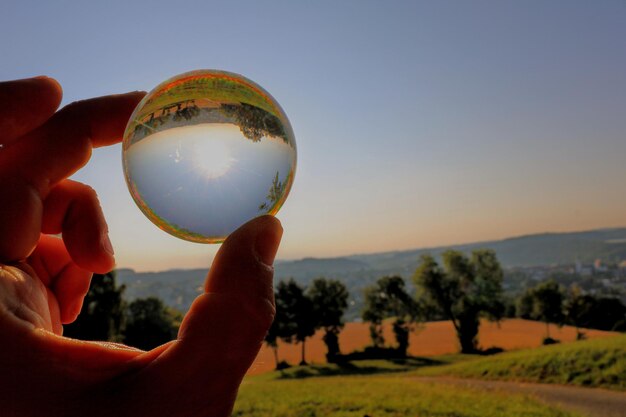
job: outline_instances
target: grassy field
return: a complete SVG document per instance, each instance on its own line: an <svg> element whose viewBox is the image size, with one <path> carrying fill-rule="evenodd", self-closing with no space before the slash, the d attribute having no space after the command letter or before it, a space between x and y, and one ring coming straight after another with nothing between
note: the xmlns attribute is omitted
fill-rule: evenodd
<svg viewBox="0 0 626 417"><path fill-rule="evenodd" d="M431 339L429 349L433 349L432 342L440 341L439 349L443 355L414 357L404 360L381 360L355 361L345 365L324 364L322 360L310 366L289 368L281 372L267 371L261 375L249 376L244 380L232 416L267 417L317 417L325 416L348 417L414 416L425 417L492 417L498 416L517 417L572 417L578 415L557 409L528 396L420 381L417 377L423 375L449 375L496 379L510 379L626 389L626 336L605 332L586 333L595 339L579 342L508 352L487 357L455 354L456 346L446 330L446 323L429 323L419 336L427 332L446 336ZM493 324L481 328L481 341L490 340L486 346L523 347L524 343L536 348L543 334L543 327L540 323L512 320L497 327ZM347 329L349 335L358 335L349 347L354 350L358 343L365 345L367 340L363 335L365 327L355 323ZM310 358L320 359L324 347L310 343L309 348ZM569 342L575 330L565 328L559 332L558 338ZM413 334L411 352L425 348L420 343L415 347ZM285 359L285 347L280 351ZM267 360L267 368L274 362ZM293 360L298 359L294 351Z"/></svg>
<svg viewBox="0 0 626 417"><path fill-rule="evenodd" d="M424 368L417 371L421 375L450 375L464 377L566 384L594 387L602 387L619 390L626 390L626 334L615 337L583 341L569 344L545 346L536 349L511 352L465 361L444 366Z"/></svg>
<svg viewBox="0 0 626 417"><path fill-rule="evenodd" d="M281 372L271 372L247 377L242 385L233 416L268 417L309 417L326 416L349 417L409 416L430 417L490 417L500 416L515 417L530 416L572 417L576 414L553 408L529 396L419 381L418 376L449 375L464 377L529 381L603 387L626 391L626 334L612 337L503 353L486 357L454 354L431 357L415 357L404 360L373 360L355 361L345 365L325 364L289 368Z"/></svg>
<svg viewBox="0 0 626 417"><path fill-rule="evenodd" d="M408 416L431 417L494 417L498 416L517 417L573 417L578 415L550 407L526 396L481 391L472 389L420 382L406 373L392 373L405 370L403 365L379 361L364 361L358 364L356 373L369 373L374 368L381 372L393 372L387 373L364 375L314 377L309 376L323 373L322 369L336 370L336 366L299 367L288 371L286 375L276 372L245 378L232 417L317 417L322 416L345 417L403 417ZM408 368L416 364L407 364Z"/></svg>
<svg viewBox="0 0 626 417"><path fill-rule="evenodd" d="M539 322L516 319L507 319L498 324L485 321L481 323L479 337L480 347L487 348L496 346L508 350L528 349L540 346L545 333L545 325ZM458 352L458 344L452 324L448 321L426 323L410 335L409 354L417 357L446 355ZM367 323L347 323L340 335L340 344L342 351L346 353L363 348L371 343ZM322 333L318 332L314 337L308 339L306 346L307 350L307 361L315 363L325 363L326 348L322 341ZM250 375L272 371L274 367L273 351L265 345L250 370ZM279 343L279 352L280 360L285 360L292 364L297 364L300 360L300 345ZM576 332L573 327L567 326L560 328L552 326L551 332L553 337L564 343L576 340ZM596 330L586 330L589 339L615 336L615 333ZM394 340L391 326L387 323L384 328L385 339L390 345Z"/></svg>

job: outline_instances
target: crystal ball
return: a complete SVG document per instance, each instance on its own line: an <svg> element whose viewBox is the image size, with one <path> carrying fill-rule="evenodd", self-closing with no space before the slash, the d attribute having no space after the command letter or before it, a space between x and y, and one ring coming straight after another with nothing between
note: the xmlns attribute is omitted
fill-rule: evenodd
<svg viewBox="0 0 626 417"><path fill-rule="evenodd" d="M134 111L126 128L123 139L123 168L130 194L141 211L158 227L172 235L185 240L201 243L220 243L237 228L250 219L265 214L275 215L284 203L294 180L297 156L295 138L290 122L278 102L259 85L238 74L213 70L198 70L176 76L162 83L146 95Z"/></svg>

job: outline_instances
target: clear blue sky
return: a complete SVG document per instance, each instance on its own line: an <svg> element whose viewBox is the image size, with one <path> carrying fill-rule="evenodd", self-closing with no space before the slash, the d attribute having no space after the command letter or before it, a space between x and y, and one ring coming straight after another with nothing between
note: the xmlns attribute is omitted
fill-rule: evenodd
<svg viewBox="0 0 626 417"><path fill-rule="evenodd" d="M57 78L65 89L64 102L112 93L151 88L174 74L203 67L239 72L263 86L280 102L292 122L298 143L299 163L293 191L279 215L286 232L278 257L329 256L490 239L528 233L626 225L626 1L430 1L272 2L148 1L61 1L47 2L4 0L0 9L0 79L10 79L45 74ZM119 265L145 270L207 266L217 248L178 241L153 227L133 204L124 184L119 146L95 152L92 163L74 177L97 188L110 226Z"/></svg>

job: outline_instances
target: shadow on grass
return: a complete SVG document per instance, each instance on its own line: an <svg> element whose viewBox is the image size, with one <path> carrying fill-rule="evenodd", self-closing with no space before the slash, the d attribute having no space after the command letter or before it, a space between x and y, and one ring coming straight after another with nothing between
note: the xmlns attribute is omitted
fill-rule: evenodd
<svg viewBox="0 0 626 417"><path fill-rule="evenodd" d="M279 379L301 379L305 378L342 375L366 375L388 373L407 372L421 367L441 365L445 364L446 362L424 357L407 357L405 358L398 358L367 360L359 360L347 361L334 364L315 364L311 365L294 367L282 370L277 377Z"/></svg>
<svg viewBox="0 0 626 417"><path fill-rule="evenodd" d="M476 351L474 354L463 354L445 355L437 357L418 357L406 356L403 352L391 347L377 347L369 346L361 350L355 351L348 354L334 356L332 363L322 364L316 364L292 367L284 361L275 378L280 379L298 379L316 377L343 375L365 375L406 372L415 370L420 368L447 365L454 362L467 360L481 356L486 356L501 353L503 349L496 347Z"/></svg>

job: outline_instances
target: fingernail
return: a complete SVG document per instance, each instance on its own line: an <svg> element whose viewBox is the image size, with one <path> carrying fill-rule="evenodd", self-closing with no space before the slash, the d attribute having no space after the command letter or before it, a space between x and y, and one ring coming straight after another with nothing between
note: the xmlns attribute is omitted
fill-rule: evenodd
<svg viewBox="0 0 626 417"><path fill-rule="evenodd" d="M267 265L272 265L278 250L282 235L283 230L278 220L273 219L265 222L262 229L258 233L255 242L255 250L258 255L261 262Z"/></svg>
<svg viewBox="0 0 626 417"><path fill-rule="evenodd" d="M112 246L112 244L108 235L109 234L105 232L102 237L101 242L103 249L112 256L114 255L114 250Z"/></svg>

